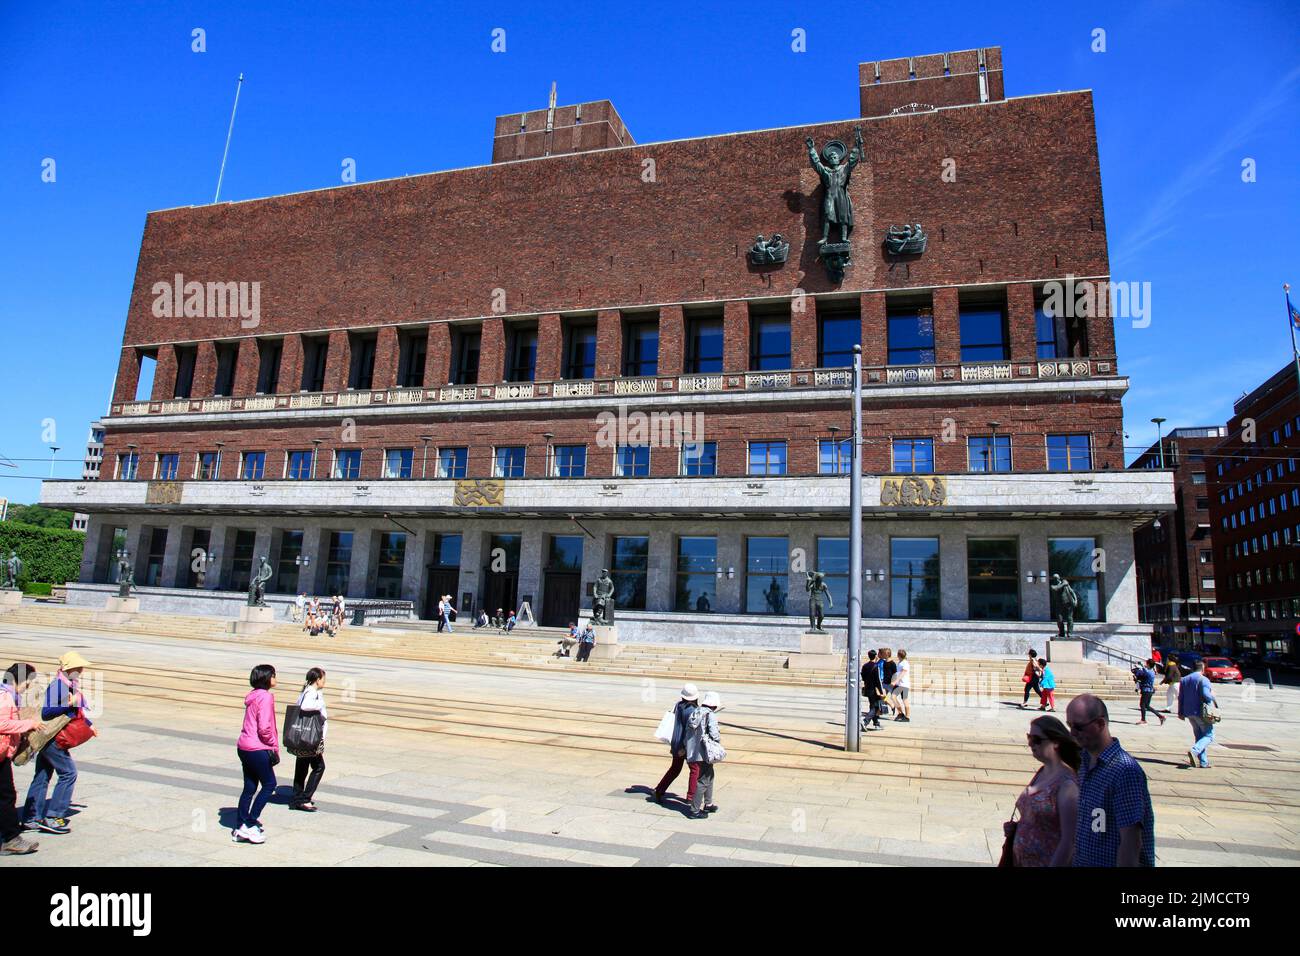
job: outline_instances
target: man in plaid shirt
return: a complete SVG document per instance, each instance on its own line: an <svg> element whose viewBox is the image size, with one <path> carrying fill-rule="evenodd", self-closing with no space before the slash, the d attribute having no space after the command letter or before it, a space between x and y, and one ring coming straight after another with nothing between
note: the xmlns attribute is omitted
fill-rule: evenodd
<svg viewBox="0 0 1300 956"><path fill-rule="evenodd" d="M1079 789L1074 865L1104 867L1155 866L1154 816L1145 774L1138 763L1110 733L1107 709L1098 697L1086 693L1072 700L1067 709L1067 724L1083 751L1078 775Z"/></svg>

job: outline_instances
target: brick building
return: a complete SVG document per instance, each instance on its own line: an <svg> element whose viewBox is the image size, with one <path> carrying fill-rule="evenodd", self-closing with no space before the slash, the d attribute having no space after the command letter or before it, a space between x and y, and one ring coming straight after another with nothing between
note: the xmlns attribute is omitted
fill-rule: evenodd
<svg viewBox="0 0 1300 956"><path fill-rule="evenodd" d="M103 444L104 432L103 423L95 420L89 427L86 450L83 460L83 468L82 479L89 481L98 480L103 460ZM72 525L72 530L83 531L87 530L89 522L89 514L75 512Z"/></svg>
<svg viewBox="0 0 1300 956"><path fill-rule="evenodd" d="M95 602L121 541L133 555L147 602L187 608L246 587L253 560L266 555L276 573L269 589L406 599L423 615L440 593L455 594L461 610L529 605L544 623L573 621L601 567L613 569L623 639L791 642L806 606L804 567L826 570L838 615L847 593L847 470L852 346L861 344L865 385L864 612L882 641L1001 653L1042 637L1050 617L1048 571L1068 573L1083 600L1084 634L1140 646L1131 531L1172 504L1171 488L1124 470L1120 372L1107 309L1049 315L1051 284L1105 282L1108 261L1092 97L1085 91L1005 99L999 48L866 63L859 68L861 116L843 121L639 145L608 101L498 117L489 165L262 199L151 212L146 222L106 433L103 481L46 483L42 499L92 514L78 601ZM848 188L855 213L850 266L837 282L819 260L822 187L804 140L851 142L859 125L866 145ZM923 253L889 255L882 243L888 227L920 222L930 238ZM789 239L788 260L756 266L747 256L757 234ZM155 364L150 394L138 393L142 365Z"/></svg>
<svg viewBox="0 0 1300 956"><path fill-rule="evenodd" d="M1208 455L1228 433L1223 425L1175 429L1136 458L1128 467L1138 471L1171 470L1174 478L1174 509L1134 532L1140 619L1150 624L1156 645L1183 647L1222 643L1223 618L1216 604L1216 587L1208 478Z"/></svg>
<svg viewBox="0 0 1300 956"><path fill-rule="evenodd" d="M1226 632L1234 652L1271 653L1295 658L1296 627L1300 622L1300 588L1296 567L1300 554L1300 474L1296 471L1300 450L1300 408L1296 366L1292 362L1236 402L1224 438L1213 451L1214 468L1209 472L1210 520L1213 529L1218 602L1224 614Z"/></svg>

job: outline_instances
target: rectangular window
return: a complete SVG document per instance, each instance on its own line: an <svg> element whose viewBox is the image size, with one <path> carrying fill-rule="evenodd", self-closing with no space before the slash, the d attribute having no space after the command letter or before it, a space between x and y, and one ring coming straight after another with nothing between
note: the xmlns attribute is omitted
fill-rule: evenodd
<svg viewBox="0 0 1300 956"><path fill-rule="evenodd" d="M615 607L644 611L646 601L646 582L648 563L648 537L639 536L613 537L613 557L611 565L611 574L615 588Z"/></svg>
<svg viewBox="0 0 1300 956"><path fill-rule="evenodd" d="M995 436L968 436L968 469L972 472L1011 472L1011 437L1004 435Z"/></svg>
<svg viewBox="0 0 1300 956"><path fill-rule="evenodd" d="M700 373L721 372L723 368L723 322L721 318L690 318L687 323L687 340L686 371L690 373Z"/></svg>
<svg viewBox="0 0 1300 956"><path fill-rule="evenodd" d="M644 376L653 376L657 374L657 367L659 332L657 320L636 320L627 322L625 329L623 376Z"/></svg>
<svg viewBox="0 0 1300 956"><path fill-rule="evenodd" d="M787 447L785 441L757 441L749 443L749 475L786 475Z"/></svg>
<svg viewBox="0 0 1300 956"><path fill-rule="evenodd" d="M230 589L236 591L246 591L250 582L256 539L256 532L251 529L240 529L236 531L233 557L231 561L231 568Z"/></svg>
<svg viewBox="0 0 1300 956"><path fill-rule="evenodd" d="M1047 452L1048 471L1068 471L1091 470L1090 435L1048 434L1046 438Z"/></svg>
<svg viewBox="0 0 1300 956"><path fill-rule="evenodd" d="M178 399L191 397L197 354L197 346L178 346L174 348L177 366L173 397Z"/></svg>
<svg viewBox="0 0 1300 956"><path fill-rule="evenodd" d="M510 361L506 380L513 382L530 382L534 380L536 367L538 333L535 327L529 328L512 328L511 333Z"/></svg>
<svg viewBox="0 0 1300 956"><path fill-rule="evenodd" d="M1096 622L1104 620L1101 598L1101 573L1093 570L1096 539L1091 537L1081 538L1049 538L1049 574L1058 574L1070 583L1079 601L1075 614L1075 621ZM1059 600L1057 593L1053 592L1051 599L1051 615L1055 619Z"/></svg>
<svg viewBox="0 0 1300 956"><path fill-rule="evenodd" d="M241 457L240 476L242 480L260 480L264 479L265 461L265 452L255 451L257 452L244 452Z"/></svg>
<svg viewBox="0 0 1300 956"><path fill-rule="evenodd" d="M196 463L196 479L201 480L214 480L218 478L218 472L219 452L199 452Z"/></svg>
<svg viewBox="0 0 1300 956"><path fill-rule="evenodd" d="M307 480L311 478L313 455L311 451L300 451L288 451L286 477L291 480Z"/></svg>
<svg viewBox="0 0 1300 956"><path fill-rule="evenodd" d="M645 477L650 475L650 446L637 446L619 446L616 451L615 475L623 477Z"/></svg>
<svg viewBox="0 0 1300 956"><path fill-rule="evenodd" d="M783 370L791 368L791 332L788 308L784 315L752 315L750 326L751 334L750 369L755 371L776 370Z"/></svg>
<svg viewBox="0 0 1300 956"><path fill-rule="evenodd" d="M407 541L407 534L402 532L382 532L379 536L379 551L377 563L376 588L376 597L385 600L396 600L402 597L402 581Z"/></svg>
<svg viewBox="0 0 1300 956"><path fill-rule="evenodd" d="M586 322L580 323L575 322L569 325L567 332L568 342L566 350L566 359L563 378L578 380L595 378L597 334L595 325Z"/></svg>
<svg viewBox="0 0 1300 956"><path fill-rule="evenodd" d="M256 391L260 394L273 394L277 391L283 345L282 340L276 339L269 340L257 340L259 363L258 377Z"/></svg>
<svg viewBox="0 0 1300 956"><path fill-rule="evenodd" d="M387 449L385 453L383 477L387 479L408 479L412 476L413 454L413 448L400 448L398 449Z"/></svg>
<svg viewBox="0 0 1300 956"><path fill-rule="evenodd" d="M967 539L969 616L970 620L1020 620L1018 550L1017 539Z"/></svg>
<svg viewBox="0 0 1300 956"><path fill-rule="evenodd" d="M282 530L280 534L280 545L277 572L268 590L273 593L288 594L295 594L299 592L299 586L304 532L299 530Z"/></svg>
<svg viewBox="0 0 1300 956"><path fill-rule="evenodd" d="M494 459L494 477L505 478L523 477L525 464L525 446L504 446L495 448Z"/></svg>
<svg viewBox="0 0 1300 956"><path fill-rule="evenodd" d="M175 453L158 454L158 461L157 476L158 480L176 480L178 475L179 461L179 454Z"/></svg>
<svg viewBox="0 0 1300 956"><path fill-rule="evenodd" d="M361 477L362 449L346 449L335 451L334 464L331 476L336 479L354 480Z"/></svg>
<svg viewBox="0 0 1300 956"><path fill-rule="evenodd" d="M138 453L132 452L117 455L117 480L125 480L123 481L135 480L137 476L139 456Z"/></svg>
<svg viewBox="0 0 1300 956"><path fill-rule="evenodd" d="M934 469L933 438L896 438L892 440L893 454L893 471L897 473L932 473Z"/></svg>
<svg viewBox="0 0 1300 956"><path fill-rule="evenodd" d="M711 477L717 475L717 442L695 442L682 444L682 475L690 477Z"/></svg>
<svg viewBox="0 0 1300 956"><path fill-rule="evenodd" d="M300 387L302 391L317 392L323 391L324 387L329 346L329 336L306 337L305 335L302 339L303 357L303 366Z"/></svg>
<svg viewBox="0 0 1300 956"><path fill-rule="evenodd" d="M891 616L936 619L940 617L940 555L938 538L891 538L890 553Z"/></svg>
<svg viewBox="0 0 1300 956"><path fill-rule="evenodd" d="M586 453L586 445L558 445L553 447L552 454L553 467L552 474L557 477L572 478L585 477Z"/></svg>
<svg viewBox="0 0 1300 956"><path fill-rule="evenodd" d="M348 590L353 540L353 532L336 532L329 533L327 556L325 586L328 595L346 595Z"/></svg>
<svg viewBox="0 0 1300 956"><path fill-rule="evenodd" d="M1004 361L1009 357L1005 300L996 302L981 298L967 302L959 302L959 319L961 350L961 361L966 362Z"/></svg>
<svg viewBox="0 0 1300 956"><path fill-rule="evenodd" d="M423 386L427 359L428 329L403 331L399 335L399 353L398 386L404 388L417 388Z"/></svg>
<svg viewBox="0 0 1300 956"><path fill-rule="evenodd" d="M819 302L818 317L818 368L853 367L853 347L861 344L861 321L859 312L855 310L843 312L823 310Z"/></svg>
<svg viewBox="0 0 1300 956"><path fill-rule="evenodd" d="M350 333L350 361L347 388L367 391L373 387L373 377L377 345L377 333Z"/></svg>
<svg viewBox="0 0 1300 956"><path fill-rule="evenodd" d="M832 440L828 439L819 439L819 474L849 474L851 470L851 439Z"/></svg>
<svg viewBox="0 0 1300 956"><path fill-rule="evenodd" d="M582 567L584 540L582 536L553 535L549 537L547 562L545 567L546 571L580 572Z"/></svg>
<svg viewBox="0 0 1300 956"><path fill-rule="evenodd" d="M445 447L439 449L438 454L437 477L447 479L462 479L466 477L468 447Z"/></svg>
<svg viewBox="0 0 1300 956"><path fill-rule="evenodd" d="M888 365L912 365L933 364L935 360L934 327L932 307L926 304L919 306L898 306L888 308L887 316Z"/></svg>
<svg viewBox="0 0 1300 956"><path fill-rule="evenodd" d="M716 608L717 541L715 537L680 537L678 541L675 610L708 613Z"/></svg>
<svg viewBox="0 0 1300 956"><path fill-rule="evenodd" d="M434 536L433 564L440 567L459 568L461 560L462 538L461 534L438 534Z"/></svg>
<svg viewBox="0 0 1300 956"><path fill-rule="evenodd" d="M1042 359L1052 359L1068 357L1068 346L1066 342L1064 318L1051 315L1040 306L1035 311L1037 358Z"/></svg>
<svg viewBox="0 0 1300 956"><path fill-rule="evenodd" d="M788 589L789 551L787 537L749 537L746 542L747 549L746 564L746 598L745 609L747 613L782 615L786 613Z"/></svg>
<svg viewBox="0 0 1300 956"><path fill-rule="evenodd" d="M824 612L827 617L847 617L850 554L848 538L828 537L817 537L817 570L825 574L825 582L831 598L824 608Z"/></svg>
<svg viewBox="0 0 1300 956"><path fill-rule="evenodd" d="M215 348L217 365L214 387L214 395L221 397L233 395L235 373L239 350L239 342L232 343L218 343Z"/></svg>
<svg viewBox="0 0 1300 956"><path fill-rule="evenodd" d="M164 528L155 528L150 530L148 551L146 558L146 566L144 586L153 587L162 586L162 572L168 535L168 530Z"/></svg>
<svg viewBox="0 0 1300 956"><path fill-rule="evenodd" d="M476 328L470 330L460 331L453 328L453 345L455 360L453 367L453 385L471 385L477 383L481 340L481 332Z"/></svg>

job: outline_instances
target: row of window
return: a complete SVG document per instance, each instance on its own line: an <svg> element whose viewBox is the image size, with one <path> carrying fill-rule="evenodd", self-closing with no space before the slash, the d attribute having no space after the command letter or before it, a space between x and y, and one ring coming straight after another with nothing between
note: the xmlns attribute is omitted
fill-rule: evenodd
<svg viewBox="0 0 1300 956"><path fill-rule="evenodd" d="M1252 569L1242 573L1230 574L1227 579L1227 590L1237 590L1257 586L1296 580L1296 569L1294 561L1289 561L1284 565L1280 563L1276 565Z"/></svg>
<svg viewBox="0 0 1300 956"><path fill-rule="evenodd" d="M980 291L960 294L958 316L961 362L1006 361L1011 357L1005 292ZM934 364L936 352L932 297L925 293L908 293L887 303L886 333L889 365ZM748 368L753 371L784 370L792 368L791 304L750 306ZM861 313L854 302L817 302L817 365L824 368L852 366L854 346L861 345ZM724 360L724 322L720 305L685 309L684 370L689 373L722 373ZM658 375L659 322L656 314L627 313L622 319L622 375L632 377ZM1086 322L1052 315L1039 306L1035 318L1037 358L1048 359L1087 355ZM597 324L591 316L564 318L561 371L564 379L592 379L596 375ZM506 325L506 354L501 375L510 382L533 382L537 372L538 328L535 322L511 322ZM451 383L477 384L482 343L480 325L452 325ZM398 387L423 386L429 341L427 329L404 329L398 332ZM348 389L374 388L378 331L348 332ZM330 344L330 335L304 335L301 390L324 391ZM278 389L283 348L281 339L260 339L245 347L256 350L259 393L273 393ZM232 395L241 342L216 343L215 396ZM191 398L199 349L196 345L175 346L176 370L173 397Z"/></svg>
<svg viewBox="0 0 1300 956"><path fill-rule="evenodd" d="M1256 602L1227 606L1226 617L1229 622L1238 623L1249 621L1279 620L1300 618L1300 597L1268 601Z"/></svg>
<svg viewBox="0 0 1300 956"><path fill-rule="evenodd" d="M1256 522L1289 510L1289 506L1300 507L1300 488L1279 494L1276 498L1272 497L1226 516L1221 517L1221 525L1224 530L1245 527ZM1290 530L1286 529L1289 537Z"/></svg>
<svg viewBox="0 0 1300 956"><path fill-rule="evenodd" d="M1084 471L1092 469L1090 436L1061 434L1046 437L1046 462L1048 471ZM1007 472L1011 470L1011 437L990 435L968 437L968 469L972 472ZM891 440L893 473L929 474L934 472L934 438L896 438ZM418 476L451 479L467 478L468 446L440 447L421 453ZM787 474L788 445L786 440L747 442L748 475L778 476ZM547 446L547 476L581 478L588 474L588 447L583 444ZM681 445L678 474L689 477L717 476L717 443L704 441ZM651 448L647 445L622 445L614 450L612 475L620 477L649 477ZM848 474L850 467L851 439L821 439L818 450L818 474ZM493 447L492 477L516 478L525 476L527 445ZM383 449L381 478L408 479L417 476L415 447ZM316 479L318 450L288 450L284 452L280 478L295 480ZM338 479L361 478L363 451L359 449L334 449L328 477ZM243 480L267 479L267 451L240 452L238 477ZM211 481L219 476L221 452L197 452L188 478ZM181 453L155 454L153 480L181 480ZM136 480L139 476L139 452L118 454L116 480Z"/></svg>
<svg viewBox="0 0 1300 956"><path fill-rule="evenodd" d="M1276 466L1271 465L1261 470L1255 475L1228 487L1220 493L1219 498L1221 504L1225 504L1257 489L1275 480L1280 480L1286 473L1294 474L1297 469L1297 461L1294 457L1278 462Z"/></svg>
<svg viewBox="0 0 1300 956"><path fill-rule="evenodd" d="M1272 429L1267 444L1273 447L1277 447L1295 434L1300 434L1300 416L1296 416L1293 420L1287 422L1279 429ZM1227 471L1243 466L1249 462L1251 456L1246 451L1240 454L1224 457L1216 464L1216 475L1222 477ZM1295 471L1295 463L1293 458L1290 463L1291 471ZM1241 493L1239 487L1237 493Z"/></svg>

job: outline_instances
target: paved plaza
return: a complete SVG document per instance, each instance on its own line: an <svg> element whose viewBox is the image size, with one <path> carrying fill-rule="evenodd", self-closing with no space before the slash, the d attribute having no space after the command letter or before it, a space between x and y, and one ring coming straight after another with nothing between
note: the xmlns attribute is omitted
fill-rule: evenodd
<svg viewBox="0 0 1300 956"><path fill-rule="evenodd" d="M255 644L10 624L0 619L0 658L33 661L44 671L60 653L74 648L93 662L86 687L102 701L101 735L78 751L77 813L70 836L38 835L41 851L6 866L131 865L713 865L991 865L1000 853L1003 822L1034 766L1023 742L1029 716L1007 700L934 702L915 708L912 722L865 734L860 755L841 752L843 695L834 689L720 684L722 733L730 758L718 768L718 815L689 821L679 805L655 806L645 798L668 764L667 748L653 739L654 726L676 697L677 685L656 679L389 660L314 649L257 649ZM1144 763L1155 802L1158 865L1285 866L1300 863L1300 689L1220 686L1225 713L1211 771L1185 768L1190 731L1182 722L1136 727L1136 706L1112 704L1115 734ZM231 844L230 832L241 781L235 750L249 668L264 661L277 666L279 718L309 666L326 668L330 729L318 814L292 813L285 804L293 772L291 756L277 768L281 788L263 816L269 840L261 846ZM30 767L15 771L20 795L32 777ZM685 792L685 772L672 790Z"/></svg>

